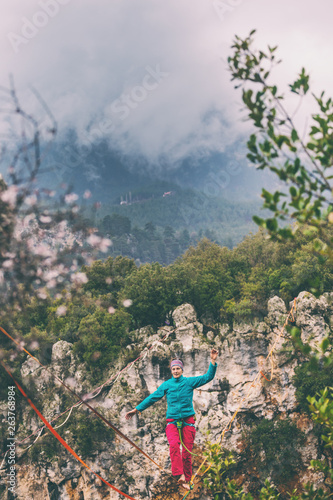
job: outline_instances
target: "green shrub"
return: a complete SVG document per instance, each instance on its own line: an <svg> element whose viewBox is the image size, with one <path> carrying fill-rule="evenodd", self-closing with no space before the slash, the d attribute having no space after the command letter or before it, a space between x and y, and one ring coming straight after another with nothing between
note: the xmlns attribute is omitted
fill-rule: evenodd
<svg viewBox="0 0 333 500"><path fill-rule="evenodd" d="M247 453L254 463L256 470L260 471L260 478L263 479L270 476L277 485L286 483L296 474L298 466L301 464L300 446L304 443L304 434L298 429L294 423L289 420L281 420L275 421L263 419L260 423L252 428L245 437L247 445Z"/></svg>
<svg viewBox="0 0 333 500"><path fill-rule="evenodd" d="M332 385L333 375L333 364L321 366L308 361L295 369L295 374L293 378L293 383L296 388L296 398L301 410L309 414L310 414L308 397L313 397L320 392L326 387Z"/></svg>
<svg viewBox="0 0 333 500"><path fill-rule="evenodd" d="M231 471L234 469L236 462L232 452L221 447L221 445L217 443L212 444L209 440L206 445L206 450L204 453L207 462L210 466L203 480L206 489L211 493L214 500L222 500L225 498L227 486L227 479L229 479Z"/></svg>
<svg viewBox="0 0 333 500"><path fill-rule="evenodd" d="M29 450L29 454L30 458L33 463L39 463L41 458L42 457L51 460L58 456L60 452L62 447L58 440L48 431L44 431L47 433L40 437L36 443L32 445L32 446Z"/></svg>
<svg viewBox="0 0 333 500"><path fill-rule="evenodd" d="M102 373L115 358L119 355L121 348L126 346L128 342L128 332L131 320L130 314L122 310L116 310L113 315L104 310L100 309L82 319L78 330L79 340L74 343L73 352L79 356L81 360L87 364L88 369L98 370L97 375L101 376Z"/></svg>
<svg viewBox="0 0 333 500"><path fill-rule="evenodd" d="M91 456L91 453L99 449L101 443L111 442L114 437L114 431L105 424L100 418L90 412L82 414L75 413L71 417L69 425L66 427L70 430L74 442L73 445L74 450L82 457Z"/></svg>

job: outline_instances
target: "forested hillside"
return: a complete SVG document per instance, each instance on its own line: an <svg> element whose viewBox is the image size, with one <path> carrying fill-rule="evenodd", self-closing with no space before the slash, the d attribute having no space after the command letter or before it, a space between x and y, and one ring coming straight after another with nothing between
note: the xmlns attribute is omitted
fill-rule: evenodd
<svg viewBox="0 0 333 500"><path fill-rule="evenodd" d="M268 240L263 230L247 238L233 250L223 247L204 239L169 266L163 266L159 263L145 264L137 267L132 259L120 256L97 261L90 266L82 269L88 278L88 282L73 289L70 295L66 291L58 298L50 296L40 299L34 299L21 311L6 318L7 327L25 337L25 341L40 350L42 345L50 345L59 339L74 343L74 349L94 372L94 376L101 376L104 370L127 344L128 340L127 334L130 330L148 325L155 327L171 321L170 312L179 305L187 302L194 306L200 320L209 325L214 325L260 319L267 314L267 300L276 294L284 299L286 304L301 291L317 289L320 294L333 288L333 265L330 261L320 264L312 252L309 237L299 230L294 240L282 244Z"/></svg>
<svg viewBox="0 0 333 500"><path fill-rule="evenodd" d="M191 245L195 245L204 237L230 249L236 245L251 231L255 231L256 227L252 220L252 214L261 214L259 201L244 201L232 202L220 197L211 197L197 191L182 189L173 185L174 190L164 193L161 183L148 189L142 189L127 195L128 200L119 205L102 205L94 214L92 209L85 209L84 214L98 227L99 233L112 239L112 245L107 253L112 256L122 255L135 259L137 264L149 262L158 262L164 265L170 264L187 250Z"/></svg>
<svg viewBox="0 0 333 500"><path fill-rule="evenodd" d="M72 346L73 354L84 367L89 384L93 387L105 381L111 367L132 362L140 353L133 342L137 334L133 330L151 325L139 334L154 338L157 329L163 325L174 326L171 313L181 304L188 303L193 305L203 326L203 341L208 342L204 334L215 332L219 341L248 343L264 333L242 334L242 340L233 338L240 324L257 325L267 317L267 304L269 299L278 294L289 308L289 301L301 291L317 289L318 293L331 291L333 283L333 265L331 261L321 262L313 254L309 235L298 229L294 239L282 244L268 240L264 230L248 237L232 250L204 239L169 266L153 263L136 266L134 260L121 256L96 261L80 270L87 278L56 297L52 293L40 298L35 297L26 303L24 310L17 311L3 319L3 327L21 341L23 345L44 364L50 365L55 343ZM256 495L265 474L273 473L276 487L284 489L284 481L292 481L300 463L300 453L295 452L290 460L290 440L301 447L305 436L291 421L264 418L254 422L243 421L247 433L244 439L245 452L237 458L228 451L206 444L210 459L214 464L205 483L211 492L216 488L218 475L217 464L223 461L225 478L223 484L239 474L251 480L251 492ZM299 364L294 381L299 408L308 413L307 397L315 397L316 391L323 389L332 376L330 366L319 369L308 358L295 353L302 347L296 335L294 350L289 346L290 356L297 355ZM86 417L77 413L69 422L66 430L74 436L73 447L86 457L111 438L99 420L93 419L88 428L93 428L96 443L90 440ZM40 461L39 454L43 450L43 461L55 461L63 452L50 436L45 436L29 452L24 459L25 463L33 464ZM28 357L5 336L2 342L2 357L9 359L15 377L21 378L21 366ZM28 394L41 406L50 393L35 388L31 381ZM244 460L260 468L258 474L243 474ZM1 371L1 397L5 397L10 378ZM229 482L229 498L237 494L236 483ZM68 407L70 398L64 395L61 408ZM228 392L227 379L222 387ZM279 469L271 467L277 462ZM262 458L263 449L266 459Z"/></svg>

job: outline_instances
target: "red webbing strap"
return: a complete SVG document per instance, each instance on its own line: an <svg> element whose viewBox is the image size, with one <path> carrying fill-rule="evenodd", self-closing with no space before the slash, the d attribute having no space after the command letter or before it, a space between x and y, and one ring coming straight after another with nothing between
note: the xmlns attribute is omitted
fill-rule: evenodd
<svg viewBox="0 0 333 500"><path fill-rule="evenodd" d="M27 400L29 404L37 414L50 431L67 450L85 467L91 472L108 486L114 490L121 495L131 500L135 500L134 498L122 492L108 482L90 468L75 452L63 439L43 416L28 397L22 388L19 384L14 378L10 371L5 366L1 360L0 363L7 373L13 380L15 384L21 393Z"/></svg>
<svg viewBox="0 0 333 500"><path fill-rule="evenodd" d="M268 379L260 369L260 373L261 375L266 381L271 382L272 380L273 379Z"/></svg>
<svg viewBox="0 0 333 500"><path fill-rule="evenodd" d="M0 330L26 353L36 361L46 370L57 380L69 391L77 398L78 398L81 403L85 405L94 413L100 418L122 438L125 440L161 470L165 470L147 454L138 446L126 436L110 422L102 415L77 394L59 378L50 370L20 344L12 337L0 326Z"/></svg>

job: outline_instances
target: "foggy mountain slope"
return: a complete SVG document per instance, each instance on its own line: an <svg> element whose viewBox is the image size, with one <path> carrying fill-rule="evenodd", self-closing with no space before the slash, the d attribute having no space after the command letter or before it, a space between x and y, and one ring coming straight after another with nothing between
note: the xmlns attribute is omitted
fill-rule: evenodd
<svg viewBox="0 0 333 500"><path fill-rule="evenodd" d="M269 190L276 182L269 172L258 171L250 165L246 158L246 145L241 141L236 142L226 153L212 153L200 156L187 157L177 164L171 164L165 159L156 164L152 164L142 157L126 156L110 146L104 141L82 146L77 140L75 132L71 130L63 141L57 140L45 159L45 173L40 182L54 190L64 183L72 186L73 190L79 194L88 189L92 192L92 200L111 203L117 203L119 197L123 194L147 187L157 181L165 182L165 191L170 190L172 186L178 185L182 188L191 188L202 192L208 197L232 200L234 202L258 199L262 186Z"/></svg>

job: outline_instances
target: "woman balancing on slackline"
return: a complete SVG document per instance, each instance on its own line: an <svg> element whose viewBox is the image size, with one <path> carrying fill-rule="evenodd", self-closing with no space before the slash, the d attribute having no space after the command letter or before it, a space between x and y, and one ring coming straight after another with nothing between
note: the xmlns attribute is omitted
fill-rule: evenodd
<svg viewBox="0 0 333 500"><path fill-rule="evenodd" d="M195 424L193 402L193 390L204 385L209 382L214 378L217 366L216 359L219 351L212 349L210 354L211 360L207 373L205 375L194 377L183 377L183 362L179 359L173 359L170 364L172 378L161 384L158 389L145 399L134 409L125 414L127 420L132 418L136 412L141 412L149 407L166 395L167 399L167 420L166 433L170 448L170 452L172 471L173 476L177 477L179 483L186 489L190 490L189 482L192 476L192 465L190 453L192 450L196 431L194 425ZM183 447L181 456L180 448L181 440L180 442L179 427L181 431Z"/></svg>

